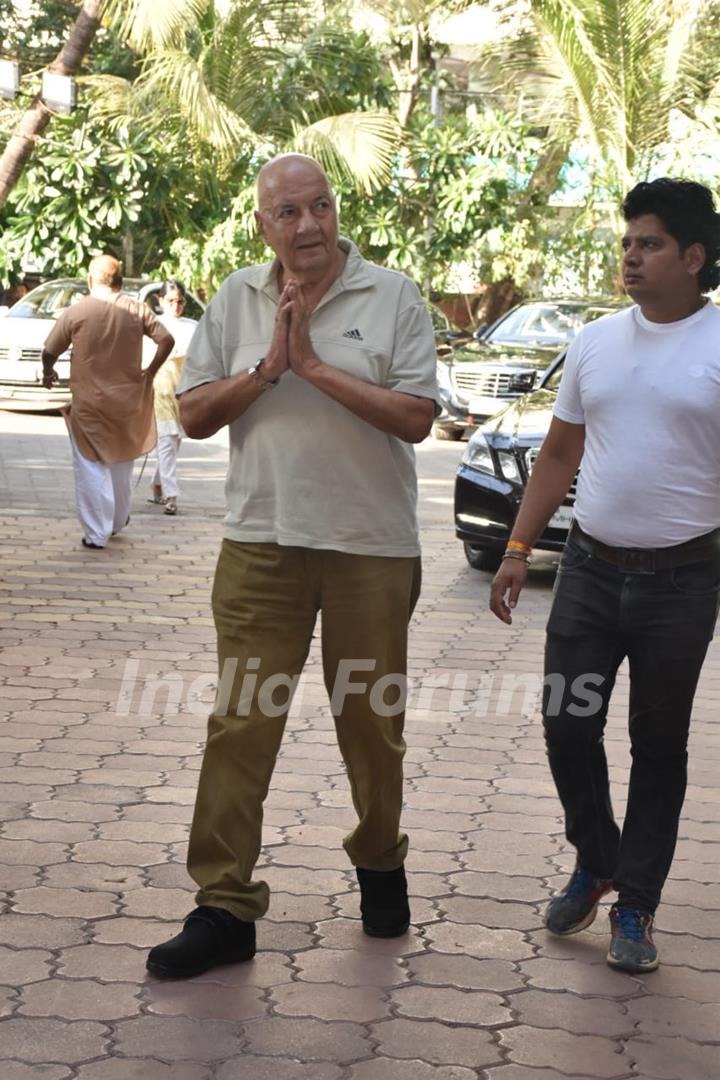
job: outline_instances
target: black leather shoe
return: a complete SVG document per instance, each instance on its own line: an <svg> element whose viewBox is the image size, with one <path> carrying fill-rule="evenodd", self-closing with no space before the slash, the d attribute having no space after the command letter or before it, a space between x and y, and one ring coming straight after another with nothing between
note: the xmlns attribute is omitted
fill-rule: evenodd
<svg viewBox="0 0 720 1080"><path fill-rule="evenodd" d="M252 959L256 950L255 924L238 919L225 909L209 906L200 906L189 914L180 933L173 938L153 948L148 955L146 967L153 975L166 978L188 978L202 973L216 966L235 963Z"/></svg>
<svg viewBox="0 0 720 1080"><path fill-rule="evenodd" d="M85 548L92 549L100 550L104 549L104 545L98 545L88 540L84 535L81 539L82 544Z"/></svg>
<svg viewBox="0 0 720 1080"><path fill-rule="evenodd" d="M361 891L361 900L360 907L364 932L370 936L379 937L397 937L407 932L410 920L410 912L407 894L407 884L404 866L391 871L375 871L356 867L356 872Z"/></svg>

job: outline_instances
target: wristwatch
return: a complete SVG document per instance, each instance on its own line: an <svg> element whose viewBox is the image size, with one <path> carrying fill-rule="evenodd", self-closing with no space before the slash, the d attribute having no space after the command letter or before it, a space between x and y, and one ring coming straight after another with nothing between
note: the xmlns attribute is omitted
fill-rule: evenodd
<svg viewBox="0 0 720 1080"><path fill-rule="evenodd" d="M248 374L260 382L263 390L277 386L279 382L279 376L272 380L265 379L261 372L261 368L264 362L265 357L261 357L252 367L248 368Z"/></svg>

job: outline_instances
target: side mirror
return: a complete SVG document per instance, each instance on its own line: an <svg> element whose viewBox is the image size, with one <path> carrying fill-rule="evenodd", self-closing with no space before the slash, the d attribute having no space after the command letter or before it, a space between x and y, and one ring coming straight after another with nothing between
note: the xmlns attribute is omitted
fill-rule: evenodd
<svg viewBox="0 0 720 1080"><path fill-rule="evenodd" d="M480 340L483 336L486 330L488 329L487 324L481 324L473 331L473 336L476 340Z"/></svg>
<svg viewBox="0 0 720 1080"><path fill-rule="evenodd" d="M519 372L511 377L509 388L510 392L516 394L522 394L527 393L534 389L537 379L538 372L534 370Z"/></svg>

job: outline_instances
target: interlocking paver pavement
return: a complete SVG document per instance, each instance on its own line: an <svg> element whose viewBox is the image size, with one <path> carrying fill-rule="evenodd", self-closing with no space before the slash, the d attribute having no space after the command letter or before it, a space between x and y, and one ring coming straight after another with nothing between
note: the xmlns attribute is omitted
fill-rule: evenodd
<svg viewBox="0 0 720 1080"><path fill-rule="evenodd" d="M410 935L392 942L365 938L360 931L357 886L340 844L354 817L325 699L317 650L313 649L266 806L262 874L274 888L269 915L258 927L260 952L253 963L218 969L183 984L154 981L143 969L146 947L170 935L193 902L184 856L215 665L209 589L221 520L225 437L184 445L180 467L185 489L179 517L169 520L144 503L147 469L135 495L131 528L101 552L82 551L72 503L69 448L59 418L0 415L0 542L4 615L0 624L0 868L0 1080L561 1080L600 1077L610 1080L716 1080L720 1074L720 797L718 793L720 644L712 645L697 698L691 744L690 782L677 856L657 921L662 968L642 979L606 968L607 917L573 939L551 939L542 928L541 908L572 867L544 754L538 718L538 683L554 560L539 559L511 630L503 629L486 611L489 577L468 569L451 529L452 475L461 448L429 443L418 449L426 580L412 632L405 823L412 837L408 865L414 919ZM621 674L607 732L617 808L622 813L630 767L626 739L627 680Z"/></svg>

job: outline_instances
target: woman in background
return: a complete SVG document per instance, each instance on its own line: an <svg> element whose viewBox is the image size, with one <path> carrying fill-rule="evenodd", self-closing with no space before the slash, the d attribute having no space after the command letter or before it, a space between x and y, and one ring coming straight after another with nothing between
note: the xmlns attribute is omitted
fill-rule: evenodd
<svg viewBox="0 0 720 1080"><path fill-rule="evenodd" d="M162 311L158 318L174 337L175 344L171 355L158 372L154 380L155 410L158 433L156 453L157 463L152 482L152 496L150 502L164 505L164 514L175 515L177 511L178 486L176 476L177 457L184 432L180 423L178 405L175 393L184 362L186 350L197 324L195 320L183 316L187 296L185 286L177 280L172 279L165 282L158 294L159 301Z"/></svg>

